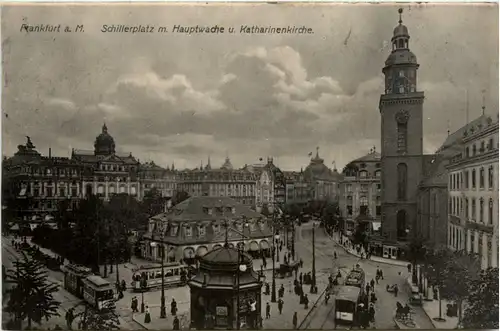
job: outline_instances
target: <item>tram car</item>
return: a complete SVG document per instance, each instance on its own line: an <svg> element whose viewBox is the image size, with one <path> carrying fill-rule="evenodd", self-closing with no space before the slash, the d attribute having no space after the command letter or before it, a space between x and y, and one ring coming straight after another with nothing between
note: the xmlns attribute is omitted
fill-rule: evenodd
<svg viewBox="0 0 500 331"><path fill-rule="evenodd" d="M104 311L116 308L115 307L114 288L111 283L97 275L93 275L86 277L83 281L83 299L91 306L95 309L99 311Z"/></svg>
<svg viewBox="0 0 500 331"><path fill-rule="evenodd" d="M335 294L335 319L336 325L347 325L351 327L356 325L359 306L358 305L361 301L363 293L362 289L356 286L339 286Z"/></svg>
<svg viewBox="0 0 500 331"><path fill-rule="evenodd" d="M363 291L365 287L365 273L363 269L357 264L349 273L346 278L345 283L344 285L349 286L354 286L359 288Z"/></svg>
<svg viewBox="0 0 500 331"><path fill-rule="evenodd" d="M90 268L85 267L80 265L72 264L67 264L60 267L62 272L64 273L64 280L63 284L65 289L69 292L81 299L83 299L83 280L89 276L93 274Z"/></svg>
<svg viewBox="0 0 500 331"><path fill-rule="evenodd" d="M144 265L135 270L134 269L132 284L134 291L145 291L162 285L162 267L158 264L153 264L149 265ZM186 285L190 271L188 266L177 262L172 262L170 263L165 263L163 267L164 271L164 287L170 287L182 286Z"/></svg>

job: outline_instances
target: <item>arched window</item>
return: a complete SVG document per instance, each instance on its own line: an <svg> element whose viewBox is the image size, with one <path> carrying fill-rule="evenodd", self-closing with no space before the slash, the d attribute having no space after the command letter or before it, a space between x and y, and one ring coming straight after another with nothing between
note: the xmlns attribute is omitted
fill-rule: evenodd
<svg viewBox="0 0 500 331"><path fill-rule="evenodd" d="M482 222L484 221L484 199L482 198L480 198L479 209L479 221Z"/></svg>
<svg viewBox="0 0 500 331"><path fill-rule="evenodd" d="M407 234L406 229L407 231L406 222L406 211L404 210L399 210L397 213L397 237L400 238L405 238Z"/></svg>
<svg viewBox="0 0 500 331"><path fill-rule="evenodd" d="M398 151L403 153L407 151L407 123L399 123L398 121L397 128L397 135L398 139L397 143Z"/></svg>
<svg viewBox="0 0 500 331"><path fill-rule="evenodd" d="M476 171L477 170L473 169L471 174L472 180L472 187L473 189L476 188Z"/></svg>
<svg viewBox="0 0 500 331"><path fill-rule="evenodd" d="M399 200L404 200L406 199L407 183L407 166L405 163L401 163L397 165L398 186L398 194L397 196Z"/></svg>

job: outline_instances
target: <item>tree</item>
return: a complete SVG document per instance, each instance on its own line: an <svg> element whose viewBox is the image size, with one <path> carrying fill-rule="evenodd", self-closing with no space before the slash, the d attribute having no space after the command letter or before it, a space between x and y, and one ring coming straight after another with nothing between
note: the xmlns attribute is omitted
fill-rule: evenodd
<svg viewBox="0 0 500 331"><path fill-rule="evenodd" d="M353 238L353 243L362 245L366 249L369 242L369 226L370 222L364 221L358 221L352 238Z"/></svg>
<svg viewBox="0 0 500 331"><path fill-rule="evenodd" d="M460 324L462 317L462 310L463 302L468 298L471 286L474 282L478 280L481 270L481 264L477 254L471 253L467 253L464 251L453 252L451 259L446 260L446 277L440 290L440 293L445 299L455 301L458 307L458 318Z"/></svg>
<svg viewBox="0 0 500 331"><path fill-rule="evenodd" d="M422 277L419 279L417 279L417 266L425 262L427 249L426 244L426 240L423 236L417 235L410 240L409 247L409 257L412 264L413 265L412 280L415 283L419 282L419 287L422 288Z"/></svg>
<svg viewBox="0 0 500 331"><path fill-rule="evenodd" d="M58 285L49 283L47 279L47 274L42 264L34 259L30 259L23 251L23 259L14 262L15 270L7 270L7 279L11 280L13 284L12 288L8 290L9 298L5 311L14 314L16 322L20 324L26 319L28 324L28 329L31 329L32 321L40 325L43 319L47 321L53 316L59 316L58 309L61 303L54 299L53 295L58 289Z"/></svg>
<svg viewBox="0 0 500 331"><path fill-rule="evenodd" d="M330 202L326 204L322 214L323 220L325 227L326 230L330 232L335 228L339 228L341 221L340 210L337 202Z"/></svg>
<svg viewBox="0 0 500 331"><path fill-rule="evenodd" d="M480 277L472 282L469 291L469 295L467 299L467 305L462 322L463 327L467 329L499 329L499 280L498 276L499 270L498 268L489 268L480 272Z"/></svg>
<svg viewBox="0 0 500 331"><path fill-rule="evenodd" d="M78 314L74 317L80 317L80 321L79 328L82 330L118 330L120 323L117 315L114 310L115 302L110 302L104 307L105 313L96 311L90 307L86 303L85 310L81 313Z"/></svg>
<svg viewBox="0 0 500 331"><path fill-rule="evenodd" d="M448 275L446 266L448 261L451 257L450 251L446 249L436 249L431 251L427 255L428 259L428 263L426 267L426 274L431 284L439 289L439 317L433 318L437 321L441 321L445 319L442 316L442 298L441 291L445 286Z"/></svg>

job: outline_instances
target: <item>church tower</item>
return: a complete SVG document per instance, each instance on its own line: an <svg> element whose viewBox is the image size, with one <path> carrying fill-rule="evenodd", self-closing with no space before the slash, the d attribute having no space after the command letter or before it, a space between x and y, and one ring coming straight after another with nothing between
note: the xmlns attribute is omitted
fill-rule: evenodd
<svg viewBox="0 0 500 331"><path fill-rule="evenodd" d="M419 67L416 57L410 50L409 45L410 36L407 27L403 25L402 16L403 9L399 9L399 23L393 31L392 44L392 51L385 62L385 66L382 71L385 76L385 93L381 95L379 106L381 117L382 208L382 231L390 241L405 241L411 236L417 216L417 189L422 177L423 129L423 109L424 93L418 91L417 82L417 71Z"/></svg>

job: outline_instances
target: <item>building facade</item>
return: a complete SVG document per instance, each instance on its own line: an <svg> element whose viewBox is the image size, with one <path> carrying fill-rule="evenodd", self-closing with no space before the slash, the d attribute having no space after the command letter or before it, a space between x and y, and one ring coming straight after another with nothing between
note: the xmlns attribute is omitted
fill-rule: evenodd
<svg viewBox="0 0 500 331"><path fill-rule="evenodd" d="M140 165L139 168L140 196L143 197L152 190L156 190L161 196L161 197L170 198L174 197L176 190L177 179L177 175L175 171L168 168L163 168L151 161Z"/></svg>
<svg viewBox="0 0 500 331"><path fill-rule="evenodd" d="M203 256L208 252L221 247L227 241L230 248L239 245L256 258L263 254L269 256L272 242L272 231L265 217L233 199L226 197L214 197L202 196L200 197L192 197L176 205L166 213L159 214L151 218L148 231L144 236L144 245L142 251L143 257L155 261L161 257L159 250L163 246L170 262L181 261L189 264L194 263L197 257ZM161 245L151 245L152 241Z"/></svg>
<svg viewBox="0 0 500 331"><path fill-rule="evenodd" d="M255 201L255 207L258 212L262 212L265 210L272 213L276 207L282 209L286 200L286 181L284 173L273 163L273 158L268 156L266 164L247 165L243 169L256 175Z"/></svg>
<svg viewBox="0 0 500 331"><path fill-rule="evenodd" d="M357 220L370 222L372 231L379 231L381 224L381 165L380 154L373 148L369 154L354 160L348 163L342 172L343 178L340 183L340 192L339 207L345 222L343 229L350 233L356 228Z"/></svg>
<svg viewBox="0 0 500 331"><path fill-rule="evenodd" d="M399 24L394 28L392 40L392 51L386 61L383 70L385 77L385 93L380 97L381 131L381 152L382 216L382 233L389 241L406 241L410 236L417 218L417 198L418 186L422 179L423 165L423 109L424 93L417 90L417 71L419 67L416 57L409 49L409 43L410 35L400 16Z"/></svg>
<svg viewBox="0 0 500 331"><path fill-rule="evenodd" d="M335 168L333 170L329 168L324 164L324 160L319 155L319 147L317 147L316 156L312 158L309 165L304 169L304 178L307 183L309 183L310 193L312 200L319 201L338 201L339 195L339 184L342 177Z"/></svg>
<svg viewBox="0 0 500 331"><path fill-rule="evenodd" d="M128 194L138 199L141 199L140 192L139 176L138 175L140 165L138 160L133 157L131 153L120 154L115 152L115 144L114 139L108 132L106 124L104 123L101 134L97 136L94 145L94 151L78 150L73 150L71 158L84 166L84 171L82 175L82 195L96 195L108 200L115 194Z"/></svg>
<svg viewBox="0 0 500 331"><path fill-rule="evenodd" d="M3 181L2 186L4 207L14 209L14 220L31 221L35 220L39 221L54 217L61 202L67 200L70 208L75 208L80 200L89 195L97 195L107 201L115 194L128 194L140 200L148 190L154 187L158 188L164 197L172 197L175 191L176 174L175 170L164 169L151 163L142 165L129 153L122 154L115 151L115 140L108 132L107 126L103 125L101 134L96 137L94 145L94 151L72 150L71 157L54 157L49 149L48 157L39 154L29 136L25 145L19 145L16 154L9 158L5 157L3 164Z"/></svg>
<svg viewBox="0 0 500 331"><path fill-rule="evenodd" d="M286 188L286 204L297 204L302 205L307 204L307 202L313 199L312 191L310 187L310 183L305 178L302 168L300 172L285 172Z"/></svg>
<svg viewBox="0 0 500 331"><path fill-rule="evenodd" d="M449 211L448 226L448 247L457 250L463 250L479 254L482 268L498 266L498 220L499 216L498 207L498 117L494 119L483 115L478 119L474 121L463 130L460 144L461 150L455 154L448 167L448 190L449 194L448 207Z"/></svg>
<svg viewBox="0 0 500 331"><path fill-rule="evenodd" d="M207 196L210 197L229 197L247 206L254 207L256 199L256 184L257 178L255 174L245 169L234 169L228 156L220 169L212 169L209 160L207 166L192 170L186 170L178 172L177 177L177 191L183 191L193 197Z"/></svg>
<svg viewBox="0 0 500 331"><path fill-rule="evenodd" d="M82 164L72 159L60 157L52 157L49 149L49 156L43 156L39 153L29 137L27 137L27 144L18 146L18 150L13 157L4 159L3 166L3 181L2 185L3 195L3 202L8 204L4 207L13 209L16 218L25 221L45 220L52 217L57 210L61 201L68 200L70 208L74 208L82 195L82 176L85 170Z"/></svg>

